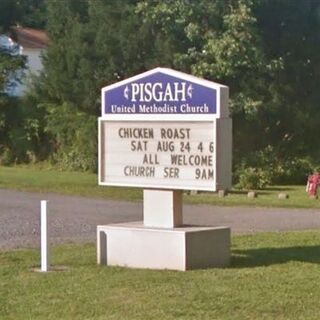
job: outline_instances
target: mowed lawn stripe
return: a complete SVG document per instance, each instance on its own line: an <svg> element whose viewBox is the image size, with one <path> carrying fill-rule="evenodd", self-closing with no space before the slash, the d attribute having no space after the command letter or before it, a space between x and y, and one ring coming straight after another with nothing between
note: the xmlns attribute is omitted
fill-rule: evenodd
<svg viewBox="0 0 320 320"><path fill-rule="evenodd" d="M32 269L39 264L39 250L26 250L0 251L0 319L185 319L319 319L320 299L319 281L320 277L320 231L307 232L268 233L245 236L236 236L232 238L232 263L229 268L200 270L184 272L144 270L100 266L96 265L95 246L91 244L82 246L74 245L55 246L52 251L52 265L68 267L66 272L33 273Z"/></svg>

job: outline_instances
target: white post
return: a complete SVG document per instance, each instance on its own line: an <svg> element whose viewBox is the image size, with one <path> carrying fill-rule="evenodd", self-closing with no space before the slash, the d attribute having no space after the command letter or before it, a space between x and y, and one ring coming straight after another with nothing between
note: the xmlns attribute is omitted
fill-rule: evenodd
<svg viewBox="0 0 320 320"><path fill-rule="evenodd" d="M143 204L144 226L148 227L167 228L181 227L183 223L182 204L182 192L179 190L154 190L144 189L143 194Z"/></svg>
<svg viewBox="0 0 320 320"><path fill-rule="evenodd" d="M47 201L45 200L41 200L41 271L43 272L47 272L49 267L48 242L48 233L47 208Z"/></svg>

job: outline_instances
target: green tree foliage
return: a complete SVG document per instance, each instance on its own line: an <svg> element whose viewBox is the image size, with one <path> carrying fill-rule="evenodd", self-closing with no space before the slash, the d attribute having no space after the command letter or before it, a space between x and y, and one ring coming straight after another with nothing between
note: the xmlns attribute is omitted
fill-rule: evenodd
<svg viewBox="0 0 320 320"><path fill-rule="evenodd" d="M7 164L23 162L28 162L43 159L48 154L44 152L45 146L45 135L43 129L42 120L44 113L36 107L38 100L34 100L31 95L21 99L9 96L10 87L17 84L25 66L25 58L7 49L0 49L0 164Z"/></svg>
<svg viewBox="0 0 320 320"><path fill-rule="evenodd" d="M318 39L318 24L317 15L319 3L311 1L269 1L235 0L217 1L201 0L196 2L183 0L171 1L136 1L122 0L117 2L104 0L90 1L56 1L49 2L48 30L52 43L45 60L46 71L45 88L49 100L61 106L65 101L77 111L93 115L99 114L100 104L100 88L106 85L159 65L170 67L226 84L231 88L231 105L234 121L234 151L236 164L248 163L257 166L254 154L270 155L269 150L272 146L274 161L285 161L304 154L311 145L301 143L304 135L297 127L310 121L311 126L305 129L311 137L318 122L311 112L317 113L318 92L315 88L318 75L311 61L318 61L318 56L313 43ZM296 91L304 96L300 78L306 74L314 94L306 99L297 99ZM299 41L300 37L309 44L306 53Z"/></svg>
<svg viewBox="0 0 320 320"><path fill-rule="evenodd" d="M19 121L20 114L17 113L17 103L16 99L8 97L7 93L10 89L10 87L15 85L21 73L25 63L24 58L16 54L16 48L0 47L0 163L9 163L15 159L12 150L15 148L14 143L19 149L22 135L20 130L21 128ZM0 30L6 30L8 22L6 18L0 10ZM3 7L6 4L9 8L9 3L1 3Z"/></svg>
<svg viewBox="0 0 320 320"><path fill-rule="evenodd" d="M91 114L99 114L100 104L98 97L102 86L109 84L159 65L176 68L193 74L229 84L232 89L232 106L235 114L240 114L240 119L246 119L248 115L254 118L258 108L269 94L264 82L273 76L280 64L275 60L267 60L262 51L254 17L251 10L251 1L236 1L216 2L204 0L198 2L186 1L118 1L101 1L82 1L80 6L74 6L74 1L50 1L48 10L49 14L48 31L53 44L48 51L45 62L47 77L45 81L50 98L63 102L69 102L76 105L78 109Z"/></svg>
<svg viewBox="0 0 320 320"><path fill-rule="evenodd" d="M135 6L131 1L81 1L79 6L79 1L62 1L58 0L48 2L48 31L52 44L48 50L44 61L46 73L45 84L49 98L60 102L69 102L75 105L79 110L96 115L100 113L100 88L108 84L145 70L148 63L152 37L138 19L134 12Z"/></svg>
<svg viewBox="0 0 320 320"><path fill-rule="evenodd" d="M26 27L32 27L41 29L45 27L46 23L46 9L45 0L0 0L0 27L1 31L6 31L16 24L20 24Z"/></svg>
<svg viewBox="0 0 320 320"><path fill-rule="evenodd" d="M147 23L154 25L153 29L161 30L163 37L171 44L165 46L173 48L172 63L173 67L210 80L227 84L230 88L230 104L234 120L234 151L236 163L248 152L258 150L267 146L271 142L261 134L252 134L260 131L265 125L263 116L273 99L273 95L270 84L277 78L277 74L282 67L282 60L277 56L269 57L265 54L261 37L253 10L253 1L249 0L229 1L214 1L204 0L197 2L180 0L171 2L153 1L154 2L144 1L139 3L138 8Z"/></svg>
<svg viewBox="0 0 320 320"><path fill-rule="evenodd" d="M47 21L46 0L15 0L18 15L17 16L17 23L23 26L41 29L45 28Z"/></svg>
<svg viewBox="0 0 320 320"><path fill-rule="evenodd" d="M0 164L7 164L21 162L27 162L44 159L47 155L46 140L46 136L44 133L43 120L44 112L36 107L37 101L31 95L22 99L8 96L11 86L15 86L23 74L26 62L25 57L18 54L18 48L14 46L10 48L1 47L0 50ZM10 27L18 23L22 23L30 27L43 27L45 14L42 14L42 20L38 13L44 10L44 1L40 0L0 0L0 33L4 34L9 31Z"/></svg>
<svg viewBox="0 0 320 320"><path fill-rule="evenodd" d="M72 161L65 161L70 156L80 159L87 151L91 141L95 142L90 156L91 160L82 161L83 165L75 164L74 169L89 169L87 163L95 164L97 156L96 136L97 130L87 131L85 136L80 133L93 120L96 126L96 117L100 112L100 93L101 87L127 77L146 70L153 62L148 56L152 39L152 35L146 27L137 18L135 11L135 4L131 1L82 1L80 7L78 1L50 1L48 8L48 31L52 44L48 49L44 60L45 70L40 88L48 102L48 110L51 115L60 114L67 117L73 113L78 126L68 131L69 122L65 122L65 130L60 126L58 131L51 120L47 130L52 134L56 147L55 161L62 164L67 162L70 169ZM63 138L58 134L59 130L66 132ZM73 139L74 135L80 139ZM90 169L97 168L91 165ZM69 112L66 111L67 104ZM53 115L49 118L53 120ZM72 135L67 138L68 134Z"/></svg>
<svg viewBox="0 0 320 320"><path fill-rule="evenodd" d="M45 114L44 110L37 108L36 104L38 100L34 101L31 95L22 99L2 95L0 98L0 164L7 164L29 162L33 162L46 159L50 150L48 150L49 146L47 136L44 131L43 119Z"/></svg>
<svg viewBox="0 0 320 320"><path fill-rule="evenodd" d="M23 69L25 64L25 60L23 56L17 55L10 49L2 48L0 46L0 95L6 94L4 93L10 88L8 87L12 86L16 84L14 82L19 80L19 76L23 73L17 71Z"/></svg>
<svg viewBox="0 0 320 320"><path fill-rule="evenodd" d="M264 46L263 47L266 55L272 58L277 57L282 60L283 67L270 85L273 96L272 104L268 105L268 109L265 115L268 119L268 131L269 141L278 142L278 155L283 156L289 154L300 157L308 155L319 161L320 157L320 143L318 138L320 113L319 103L320 99L320 92L318 88L320 80L320 57L319 53L320 45L320 2L311 0L298 0L294 1L276 0L263 0L257 4L255 11Z"/></svg>
<svg viewBox="0 0 320 320"><path fill-rule="evenodd" d="M96 117L92 116L80 111L75 112L76 107L67 103L64 103L60 106L54 105L46 105L47 114L46 117L46 129L52 138L51 143L53 147L53 162L59 167L63 169L86 171L95 170L97 167L97 141Z"/></svg>
<svg viewBox="0 0 320 320"><path fill-rule="evenodd" d="M171 2L153 1L154 2L145 1L138 3L138 12L142 14L144 22L153 25L152 29L157 30L164 39L161 43L169 42L173 52L171 60L171 66L214 81L227 83L232 89L232 105L234 114L244 112L248 114L255 113L260 105L266 90L262 90L265 83L261 83L268 75L272 77L281 65L280 61L267 59L263 51L255 17L252 12L252 1L248 0L232 1L214 1L204 0L197 2L180 0Z"/></svg>
<svg viewBox="0 0 320 320"><path fill-rule="evenodd" d="M4 28L18 20L43 25L47 21L47 29L50 39L50 45L44 58L44 72L38 82L36 98L41 102L40 114L45 111L46 131L51 137L51 145L56 163L77 169L94 169L96 161L96 132L95 119L100 113L100 88L157 66L170 67L230 86L230 105L234 122L234 163L240 178L241 172L252 175L249 168L265 177L264 181L275 181L279 178L290 180L290 176L299 176L299 182L313 165L319 163L320 153L320 143L317 138L320 121L319 94L320 63L319 46L320 2L312 0L226 0L222 1L202 0L149 1L145 0L51 0L46 2L39 0L3 0L0 4L0 20ZM11 13L5 16L2 10L5 6ZM48 12L45 19L43 12Z"/></svg>
<svg viewBox="0 0 320 320"><path fill-rule="evenodd" d="M0 95L4 95L8 88L8 86L12 85L14 78L18 78L19 73L15 72L18 70L24 68L25 60L24 58L17 54L17 48L13 47L9 48L8 47L0 46ZM18 14L18 10L15 1L7 0L2 0L0 3L0 35L4 35L14 23L16 21Z"/></svg>
<svg viewBox="0 0 320 320"><path fill-rule="evenodd" d="M295 183L305 182L308 174L317 168L320 162L320 142L318 136L320 121L319 95L318 84L320 80L319 50L320 2L311 0L298 0L294 1L278 0L262 0L254 2L253 13L256 19L261 42L261 47L267 60L278 61L280 67L272 78L266 77L266 84L269 94L269 99L265 100L257 115L253 120L240 121L235 117L236 137L240 132L240 143L236 159L237 171L241 171L244 166L252 166L260 169L267 173L272 182Z"/></svg>
<svg viewBox="0 0 320 320"><path fill-rule="evenodd" d="M0 1L0 32L3 32L8 30L15 22L16 18L18 14L17 11L16 4L14 1L8 0L4 0Z"/></svg>

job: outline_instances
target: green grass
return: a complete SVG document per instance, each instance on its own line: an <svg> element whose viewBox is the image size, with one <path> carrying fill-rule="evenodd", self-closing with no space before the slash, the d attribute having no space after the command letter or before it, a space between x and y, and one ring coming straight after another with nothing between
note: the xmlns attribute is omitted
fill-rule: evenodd
<svg viewBox="0 0 320 320"><path fill-rule="evenodd" d="M22 191L45 192L51 192L70 195L75 195L100 198L113 199L120 199L132 201L142 199L142 190L133 188L128 188L104 187L98 186L98 179L96 174L77 172L73 172L59 171L51 169L40 169L36 167L6 167L0 166L0 188L12 189Z"/></svg>
<svg viewBox="0 0 320 320"><path fill-rule="evenodd" d="M269 233L246 236L237 236L232 238L232 263L229 268L213 269L183 272L142 270L100 266L95 265L95 248L91 244L83 246L65 245L53 248L52 253L53 265L64 265L69 269L64 272L36 273L31 270L39 263L39 252L34 249L28 249L8 251L0 251L0 319L122 319L162 319L273 319L319 319L320 301L319 281L320 277L320 232Z"/></svg>
<svg viewBox="0 0 320 320"><path fill-rule="evenodd" d="M88 173L74 172L66 172L28 167L0 167L0 188L12 189L24 191L45 192L51 192L72 195L110 199L118 199L132 201L142 200L142 189L132 188L102 187L98 186L97 175ZM303 208L320 208L320 201L309 199L305 191L305 186L276 186L259 192L258 198L254 199L248 199L245 192L233 191L225 198L219 198L216 193L201 193L197 195L184 195L185 203L198 204L207 204L227 206L241 206ZM289 199L282 200L278 199L278 192L287 192L289 195Z"/></svg>

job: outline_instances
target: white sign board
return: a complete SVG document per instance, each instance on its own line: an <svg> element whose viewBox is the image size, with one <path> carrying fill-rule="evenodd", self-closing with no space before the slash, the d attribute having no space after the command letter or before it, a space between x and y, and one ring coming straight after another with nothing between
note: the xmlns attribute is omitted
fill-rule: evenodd
<svg viewBox="0 0 320 320"><path fill-rule="evenodd" d="M158 68L137 76L120 82L102 89L102 116L99 120L99 184L109 186L128 186L148 188L200 190L214 191L231 187L231 120L228 116L228 89L224 86L167 69Z"/></svg>
<svg viewBox="0 0 320 320"><path fill-rule="evenodd" d="M139 186L148 188L156 186L163 188L212 190L214 185L216 168L216 154L214 148L215 134L215 125L214 121L206 122L199 122L183 121L166 123L154 121L143 121L133 122L100 120L100 130L102 138L101 153L105 155L102 160L101 184Z"/></svg>

